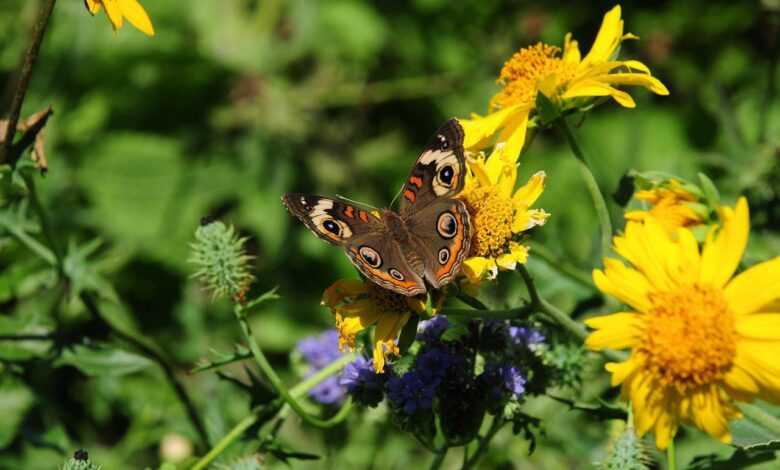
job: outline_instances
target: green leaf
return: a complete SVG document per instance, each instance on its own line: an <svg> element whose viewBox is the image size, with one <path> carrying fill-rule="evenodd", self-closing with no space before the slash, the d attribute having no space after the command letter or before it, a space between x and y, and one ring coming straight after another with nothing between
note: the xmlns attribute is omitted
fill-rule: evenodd
<svg viewBox="0 0 780 470"><path fill-rule="evenodd" d="M536 100L536 106L538 111L538 115L543 125L544 124L548 124L560 117L560 110L543 92L538 92Z"/></svg>
<svg viewBox="0 0 780 470"><path fill-rule="evenodd" d="M720 195L715 185L709 177L703 173L698 173L698 175L704 195L705 199L710 206L714 208L720 206Z"/></svg>
<svg viewBox="0 0 780 470"><path fill-rule="evenodd" d="M34 395L24 383L7 373L5 373L3 378L0 378L0 410L2 410L2 423L0 426L0 449L4 448L12 442L22 421L34 402Z"/></svg>
<svg viewBox="0 0 780 470"><path fill-rule="evenodd" d="M441 340L445 342L455 342L459 340L464 336L468 335L469 331L466 325L461 323L456 323L445 330L441 336Z"/></svg>
<svg viewBox="0 0 780 470"><path fill-rule="evenodd" d="M601 401L597 403L576 402L565 398L548 395L552 399L565 404L569 406L570 409L582 411L589 414L600 421L617 419L620 420L627 420L627 414L626 410L619 406L614 405Z"/></svg>
<svg viewBox="0 0 780 470"><path fill-rule="evenodd" d="M402 356L407 351L416 338L419 319L418 315L413 315L402 329L399 339L399 349Z"/></svg>
<svg viewBox="0 0 780 470"><path fill-rule="evenodd" d="M760 444L747 447L737 447L731 455L727 457L721 457L715 454L711 454L694 457L688 466L688 470L726 470L746 468L748 466L770 461L777 460L776 452L780 450L780 439Z"/></svg>
<svg viewBox="0 0 780 470"><path fill-rule="evenodd" d="M130 374L145 369L153 363L144 357L118 348L106 347L94 348L81 345L76 345L75 347L64 350L62 356L53 364L57 367L67 365L74 366L87 375L92 376L111 376L115 377Z"/></svg>

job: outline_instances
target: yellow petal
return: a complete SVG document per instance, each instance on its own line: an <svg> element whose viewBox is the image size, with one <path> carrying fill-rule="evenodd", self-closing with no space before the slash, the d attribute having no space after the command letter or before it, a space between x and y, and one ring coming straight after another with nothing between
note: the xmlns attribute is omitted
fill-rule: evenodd
<svg viewBox="0 0 780 470"><path fill-rule="evenodd" d="M115 31L123 26L123 17L121 7L118 0L103 0L102 3L106 11L106 13Z"/></svg>
<svg viewBox="0 0 780 470"><path fill-rule="evenodd" d="M518 189L512 198L514 202L522 204L526 207L532 206L540 196L544 190L544 186L546 177L546 173L543 171L539 171L532 176L527 183Z"/></svg>
<svg viewBox="0 0 780 470"><path fill-rule="evenodd" d="M392 354L398 355L399 351L396 343L396 339L401 330L408 320L411 315L407 313L402 315L388 314L382 315L377 324L374 334L374 341L373 362L376 373L380 373L384 371L385 360L387 355Z"/></svg>
<svg viewBox="0 0 780 470"><path fill-rule="evenodd" d="M497 274L497 267L494 260L483 257L472 257L465 260L462 265L462 271L467 277L471 283L477 283L484 278L493 279Z"/></svg>
<svg viewBox="0 0 780 470"><path fill-rule="evenodd" d="M366 292L366 290L364 282L360 280L348 279L342 279L335 282L324 291L320 304L333 308L342 302L346 297L353 297L362 293Z"/></svg>
<svg viewBox="0 0 780 470"><path fill-rule="evenodd" d="M757 383L749 372L748 372L738 364L736 359L735 363L724 378L724 382L730 387L740 392L752 395L754 395L758 393L760 389Z"/></svg>
<svg viewBox="0 0 780 470"><path fill-rule="evenodd" d="M487 170L487 167L483 159L470 159L467 163L471 172L478 183L479 186L492 186L494 182L491 177Z"/></svg>
<svg viewBox="0 0 780 470"><path fill-rule="evenodd" d="M101 5L99 1L93 0L85 0L85 5L89 12L93 15L100 11L101 7Z"/></svg>
<svg viewBox="0 0 780 470"><path fill-rule="evenodd" d="M648 74L651 74L650 69L646 65L639 61L635 60L627 60L622 62L622 64L630 69Z"/></svg>
<svg viewBox="0 0 780 470"><path fill-rule="evenodd" d="M518 106L513 106L491 113L483 117L475 115L472 119L457 119L464 131L464 147L468 150L478 150L487 146L490 142L491 137L495 135L498 130L504 126L506 121L513 117L517 112L524 112L527 116L529 109L523 110Z"/></svg>
<svg viewBox="0 0 780 470"><path fill-rule="evenodd" d="M648 74L640 73L614 73L595 77L591 79L607 84L616 85L627 85L642 86L659 95L669 95L669 92L665 85L657 79Z"/></svg>
<svg viewBox="0 0 780 470"><path fill-rule="evenodd" d="M573 64L578 64L581 59L581 54L578 46L578 42L572 39L571 33L567 33L565 36L563 54L562 61Z"/></svg>
<svg viewBox="0 0 780 470"><path fill-rule="evenodd" d="M775 300L780 298L780 256L754 266L741 273L729 282L725 289L725 295L729 305L735 313L744 314L755 312Z"/></svg>
<svg viewBox="0 0 780 470"><path fill-rule="evenodd" d="M724 286L736 269L743 254L747 243L749 231L749 212L746 198L742 197L738 200L735 210L725 207L721 209L720 214L723 225L716 236L711 235L706 242L702 254L702 264L700 278L700 282L718 287Z"/></svg>
<svg viewBox="0 0 780 470"><path fill-rule="evenodd" d="M154 36L154 29L151 21L147 13L137 0L119 0L122 13L125 18L135 27L148 36Z"/></svg>
<svg viewBox="0 0 780 470"><path fill-rule="evenodd" d="M513 241L510 244L510 252L502 255L496 258L496 263L501 270L512 270L516 269L517 264L522 264L526 263L528 256L528 247L522 245Z"/></svg>
<svg viewBox="0 0 780 470"><path fill-rule="evenodd" d="M623 107L630 108L634 108L636 105L632 97L627 93L612 87L608 84L597 80L585 79L574 83L562 96L563 99L571 99L581 97L589 97L610 96Z"/></svg>
<svg viewBox="0 0 780 470"><path fill-rule="evenodd" d="M595 284L601 291L614 297L626 304L641 312L646 312L651 308L651 304L649 300L648 295L651 289L651 285L643 274L633 269L626 266L621 261L610 259L604 259L606 269L604 271L598 270L593 270L593 279Z"/></svg>
<svg viewBox="0 0 780 470"><path fill-rule="evenodd" d="M692 405L691 410L693 414L692 418L695 424L701 429L722 442L726 443L730 442L731 438L728 427L727 412L724 408L715 386L711 386L699 391L695 392L692 398Z"/></svg>
<svg viewBox="0 0 780 470"><path fill-rule="evenodd" d="M604 17L596 38L591 49L582 61L583 64L608 61L623 38L623 22L621 18L621 8L618 4L608 12Z"/></svg>
<svg viewBox="0 0 780 470"><path fill-rule="evenodd" d="M515 161L518 159L525 143L529 117L529 112L520 112L511 117L507 120L504 128L499 138L499 142L505 142L505 153Z"/></svg>
<svg viewBox="0 0 780 470"><path fill-rule="evenodd" d="M611 383L612 387L619 385L638 369L641 363L633 354L628 360L618 363L607 363L604 368L612 374Z"/></svg>
<svg viewBox="0 0 780 470"><path fill-rule="evenodd" d="M624 235L615 237L613 240L615 251L631 263L633 267L643 273L652 286L657 289L672 289L676 284L675 279L670 278L670 266L678 266L679 250L662 227L654 218L650 217L646 219L644 223L629 222L626 227Z"/></svg>
<svg viewBox="0 0 780 470"><path fill-rule="evenodd" d="M585 321L586 325L596 330L589 335L585 342L586 347L595 350L602 350L607 348L614 349L623 349L632 347L636 344L643 331L644 323L642 316L636 313L630 312L624 312L590 318Z"/></svg>
<svg viewBox="0 0 780 470"><path fill-rule="evenodd" d="M759 340L780 341L780 313L764 313L760 314L747 315L738 317L735 323L735 328L738 334L744 337Z"/></svg>

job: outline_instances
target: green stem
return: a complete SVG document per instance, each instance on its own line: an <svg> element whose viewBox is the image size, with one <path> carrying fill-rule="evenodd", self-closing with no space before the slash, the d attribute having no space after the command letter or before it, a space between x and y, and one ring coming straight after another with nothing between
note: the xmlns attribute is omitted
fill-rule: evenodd
<svg viewBox="0 0 780 470"><path fill-rule="evenodd" d="M244 312L241 307L237 305L234 309L235 314L240 325L245 338L254 357L258 365L276 390L284 400L304 421L313 426L323 428L329 428L338 425L344 418L341 412L332 418L325 420L312 416L304 410L304 409L290 393L287 389L266 358L264 354L252 335L251 328ZM351 406L351 401L349 401L343 406L348 410Z"/></svg>
<svg viewBox="0 0 780 470"><path fill-rule="evenodd" d="M667 449L667 470L676 470L677 466L676 465L676 451L675 447L674 438L672 438Z"/></svg>
<svg viewBox="0 0 780 470"><path fill-rule="evenodd" d="M502 418L496 417L491 424L491 426L486 434L479 439L477 447L474 453L463 465L461 470L467 470L475 467L482 455L487 449L491 441L501 428L504 422Z"/></svg>
<svg viewBox="0 0 780 470"><path fill-rule="evenodd" d="M611 252L612 225L605 199L592 172L585 154L574 133L570 125L564 116L560 116L555 122L565 135L572 151L578 163L588 191L589 191L599 222L601 229L601 254L603 258Z"/></svg>
<svg viewBox="0 0 780 470"><path fill-rule="evenodd" d="M441 467L448 452L449 448L446 444L443 448L437 450L434 454L434 458L429 468L431 470L437 470Z"/></svg>
<svg viewBox="0 0 780 470"><path fill-rule="evenodd" d="M442 309L439 314L467 319L487 318L504 320L517 319L526 316L535 310L528 305L522 307L513 309L491 310L466 309L448 308Z"/></svg>
<svg viewBox="0 0 780 470"><path fill-rule="evenodd" d="M543 245L536 242L531 242L531 251L535 257L539 258L546 262L548 266L556 270L578 284L591 290L596 290L593 284L590 274L571 263L560 259L553 254L548 248Z"/></svg>
<svg viewBox="0 0 780 470"><path fill-rule="evenodd" d="M771 431L780 437L780 419L768 413L759 407L758 406L746 403L741 403L739 407L743 414L749 419Z"/></svg>
<svg viewBox="0 0 780 470"><path fill-rule="evenodd" d="M12 99L7 128L2 138L2 147L0 147L0 163L9 163L13 165L18 158L11 155L12 146L23 103L30 83L35 62L36 62L46 29L55 4L56 0L45 0L40 9L33 31L31 44L25 54L14 93Z"/></svg>
<svg viewBox="0 0 780 470"><path fill-rule="evenodd" d="M57 241L54 236L54 230L50 223L49 218L44 208L38 195L35 183L33 176L25 172L21 172L22 176L28 190L28 198L32 206L38 217L44 237L49 245L49 246L56 260L55 264L61 275L63 272L63 257Z"/></svg>
<svg viewBox="0 0 780 470"><path fill-rule="evenodd" d="M246 430L250 428L257 423L268 407L254 409L252 413L243 419L238 423L205 455L196 462L190 470L201 470L205 468L234 442L240 438ZM330 376L341 370L343 366L355 359L355 354L346 354L306 379L294 386L290 390L290 395L296 398L302 397L317 385ZM349 407L345 406L334 416L342 420L345 418L349 411Z"/></svg>
<svg viewBox="0 0 780 470"><path fill-rule="evenodd" d="M30 236L19 227L0 218L0 226L1 226L22 244L48 264L55 267L57 264L57 259L53 252L34 238Z"/></svg>
<svg viewBox="0 0 780 470"><path fill-rule="evenodd" d="M517 270L522 277L529 293L531 308L545 314L551 319L563 327L573 335L582 341L586 339L588 335L587 328L581 323L573 319L566 313L559 309L548 301L541 297L530 274L524 266L520 265ZM603 350L599 351L610 360L618 362L624 361L626 358L625 354L611 350Z"/></svg>

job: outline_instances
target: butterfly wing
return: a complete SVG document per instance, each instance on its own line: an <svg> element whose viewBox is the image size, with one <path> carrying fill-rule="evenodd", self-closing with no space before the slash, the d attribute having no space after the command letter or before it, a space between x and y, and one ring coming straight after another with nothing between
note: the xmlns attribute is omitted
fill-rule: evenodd
<svg viewBox="0 0 780 470"><path fill-rule="evenodd" d="M340 200L318 196L295 193L289 193L282 196L282 201L289 211L305 224L315 235L329 243L343 247L349 259L363 275L380 286L407 296L420 294L426 291L421 272L417 273L412 269L404 256L398 243L393 239L384 222L372 214Z"/></svg>
<svg viewBox="0 0 780 470"><path fill-rule="evenodd" d="M471 241L471 228L469 216L465 203L456 199L442 199L436 200L419 211L412 214L407 221L407 225L414 244L414 249L422 256L424 267L424 277L432 287L437 289L451 281L457 274L463 261L469 252Z"/></svg>
<svg viewBox="0 0 780 470"><path fill-rule="evenodd" d="M456 119L451 119L441 126L418 158L408 178L403 187L399 210L400 215L405 218L421 210L439 198L449 198L459 193L463 187L465 181L466 167L465 155L463 147L463 130Z"/></svg>

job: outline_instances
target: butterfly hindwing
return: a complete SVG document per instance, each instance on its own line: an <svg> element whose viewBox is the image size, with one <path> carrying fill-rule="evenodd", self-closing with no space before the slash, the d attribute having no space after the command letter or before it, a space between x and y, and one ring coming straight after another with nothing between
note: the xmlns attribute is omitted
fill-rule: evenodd
<svg viewBox="0 0 780 470"><path fill-rule="evenodd" d="M402 189L399 211L402 217L407 217L420 210L439 198L448 198L458 194L462 189L465 181L466 167L465 156L463 146L463 130L456 119L451 119L441 126L420 155L414 165Z"/></svg>
<svg viewBox="0 0 780 470"><path fill-rule="evenodd" d="M465 203L455 199L438 199L410 217L407 222L416 249L420 254L424 262L424 276L430 285L437 289L451 281L458 274L461 264L469 252L471 241L471 228L469 216Z"/></svg>
<svg viewBox="0 0 780 470"><path fill-rule="evenodd" d="M362 274L379 286L407 296L421 294L426 292L425 284L422 278L422 273L417 273L411 268L398 243L394 240L388 231L380 233L373 233L361 238L353 243L349 243L346 249L349 258Z"/></svg>

